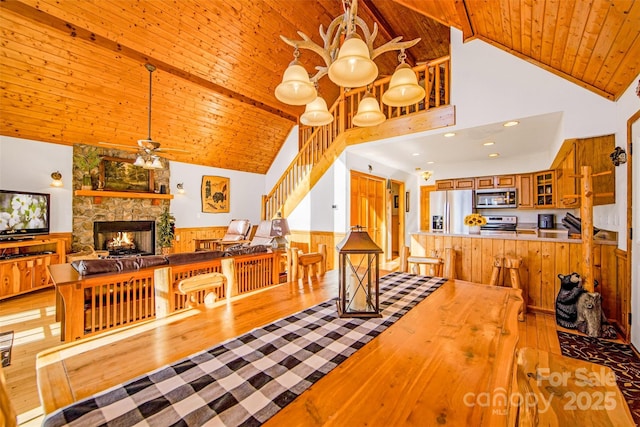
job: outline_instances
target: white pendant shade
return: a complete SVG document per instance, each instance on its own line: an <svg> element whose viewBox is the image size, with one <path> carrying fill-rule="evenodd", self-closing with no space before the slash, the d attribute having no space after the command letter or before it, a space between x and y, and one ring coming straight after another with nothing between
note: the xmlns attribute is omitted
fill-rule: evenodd
<svg viewBox="0 0 640 427"><path fill-rule="evenodd" d="M324 99L318 96L314 101L306 105L305 111L300 118L301 123L308 126L322 126L331 123L333 120L333 115L328 112L327 105Z"/></svg>
<svg viewBox="0 0 640 427"><path fill-rule="evenodd" d="M380 111L380 107L377 99L370 94L368 92L359 103L357 114L352 119L353 124L360 127L375 126L385 121L386 119L385 115Z"/></svg>
<svg viewBox="0 0 640 427"><path fill-rule="evenodd" d="M133 162L134 166L143 166L145 165L145 161L143 157L139 155L138 155L134 163Z"/></svg>
<svg viewBox="0 0 640 427"><path fill-rule="evenodd" d="M293 61L288 67L284 73L282 82L275 88L275 95L278 100L289 105L305 105L311 102L316 98L317 94L315 87L310 81L307 71L297 61Z"/></svg>
<svg viewBox="0 0 640 427"><path fill-rule="evenodd" d="M396 69L390 80L389 87L382 97L382 102L388 106L397 107L405 106L418 103L425 97L425 91L422 87L418 85L416 74L406 63L401 63Z"/></svg>
<svg viewBox="0 0 640 427"><path fill-rule="evenodd" d="M366 86L374 81L378 75L378 69L376 64L371 60L368 47L364 41L354 34L348 37L340 48L337 59L329 66L328 74L331 81L340 86L351 88Z"/></svg>

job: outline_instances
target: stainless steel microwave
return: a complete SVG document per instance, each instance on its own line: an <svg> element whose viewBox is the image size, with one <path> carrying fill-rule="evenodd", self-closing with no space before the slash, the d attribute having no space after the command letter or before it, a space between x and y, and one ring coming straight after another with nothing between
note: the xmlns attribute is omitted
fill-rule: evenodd
<svg viewBox="0 0 640 427"><path fill-rule="evenodd" d="M475 191L475 208L480 209L485 208L489 209L498 208L517 208L516 189L510 189L483 189Z"/></svg>

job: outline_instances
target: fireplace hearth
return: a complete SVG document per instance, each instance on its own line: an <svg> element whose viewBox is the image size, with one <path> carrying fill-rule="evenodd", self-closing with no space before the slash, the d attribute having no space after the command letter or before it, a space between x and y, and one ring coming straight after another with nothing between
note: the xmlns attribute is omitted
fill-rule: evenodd
<svg viewBox="0 0 640 427"><path fill-rule="evenodd" d="M155 221L97 221L93 223L94 235L94 246L96 250L104 250L108 251L110 256L117 257L122 256L145 255L150 255L155 254Z"/></svg>

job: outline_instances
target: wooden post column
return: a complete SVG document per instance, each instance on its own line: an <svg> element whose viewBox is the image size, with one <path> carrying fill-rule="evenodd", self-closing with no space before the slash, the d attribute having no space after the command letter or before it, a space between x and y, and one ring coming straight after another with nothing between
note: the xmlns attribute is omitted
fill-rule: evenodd
<svg viewBox="0 0 640 427"><path fill-rule="evenodd" d="M582 184L581 205L581 226L582 252L584 265L583 272L583 286L586 291L590 292L594 292L594 271L593 248L593 191L591 170L591 166L582 166L581 171Z"/></svg>

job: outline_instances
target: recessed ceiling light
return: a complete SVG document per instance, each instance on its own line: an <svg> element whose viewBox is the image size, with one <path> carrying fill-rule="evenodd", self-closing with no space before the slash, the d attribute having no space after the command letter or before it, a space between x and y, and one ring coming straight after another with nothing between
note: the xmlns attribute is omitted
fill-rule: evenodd
<svg viewBox="0 0 640 427"><path fill-rule="evenodd" d="M421 154L419 153L415 152L417 153L412 153L412 156L418 156Z"/></svg>
<svg viewBox="0 0 640 427"><path fill-rule="evenodd" d="M503 124L504 127L508 127L515 126L519 124L519 121L510 121Z"/></svg>
<svg viewBox="0 0 640 427"><path fill-rule="evenodd" d="M494 145L494 142L490 141L483 143L484 146L490 146Z"/></svg>
<svg viewBox="0 0 640 427"><path fill-rule="evenodd" d="M432 161L428 161L427 164L433 164L436 162Z"/></svg>
<svg viewBox="0 0 640 427"><path fill-rule="evenodd" d="M445 132L444 137L448 138L452 137L456 135L454 132L448 132L450 133L446 133Z"/></svg>
<svg viewBox="0 0 640 427"><path fill-rule="evenodd" d="M499 153L493 153L489 154L489 157L494 158L499 156Z"/></svg>

